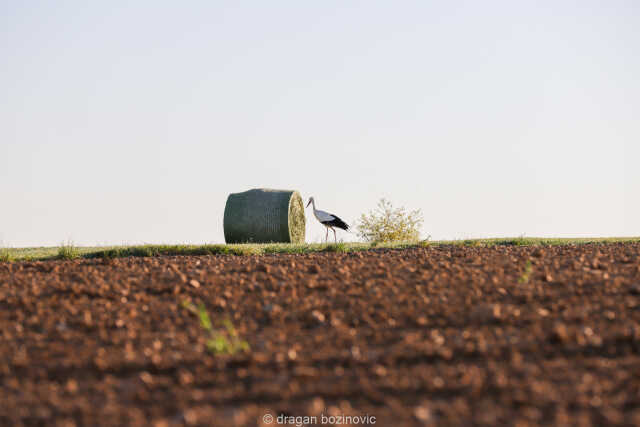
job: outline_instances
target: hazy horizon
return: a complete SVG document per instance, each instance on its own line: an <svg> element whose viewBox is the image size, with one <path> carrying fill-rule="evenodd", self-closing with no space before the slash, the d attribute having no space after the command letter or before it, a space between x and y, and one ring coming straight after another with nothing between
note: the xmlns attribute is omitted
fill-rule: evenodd
<svg viewBox="0 0 640 427"><path fill-rule="evenodd" d="M631 1L485 2L269 2L191 1L179 4L168 2L0 2L0 83L3 94L0 109L0 246L53 246L69 240L78 245L224 242L222 219L227 195L253 188L295 189L316 199L317 207L336 214L349 223L375 207L380 197L425 215L422 236L436 240L491 237L611 237L640 236L640 122L637 117L640 106L640 3ZM307 208L307 242L324 239L324 231ZM338 237L350 242L356 235L339 232Z"/></svg>

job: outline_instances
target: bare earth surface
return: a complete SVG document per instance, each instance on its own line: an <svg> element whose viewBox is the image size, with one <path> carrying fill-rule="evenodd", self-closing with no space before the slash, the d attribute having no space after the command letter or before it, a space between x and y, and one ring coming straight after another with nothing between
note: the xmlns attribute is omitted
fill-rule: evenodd
<svg viewBox="0 0 640 427"><path fill-rule="evenodd" d="M315 416L320 426L323 416L367 416L379 426L440 425L570 425L640 425L640 243L574 246L477 248L460 246L301 255L133 258L0 264L0 425L185 425L245 426L270 425L268 415ZM212 354L205 345L208 338L195 315L180 305L185 300L204 303L215 325L229 318L251 350L234 354Z"/></svg>

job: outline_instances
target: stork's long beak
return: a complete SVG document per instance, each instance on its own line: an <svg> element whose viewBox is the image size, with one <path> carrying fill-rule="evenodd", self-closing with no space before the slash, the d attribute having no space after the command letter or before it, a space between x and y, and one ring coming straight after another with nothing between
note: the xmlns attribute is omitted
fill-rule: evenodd
<svg viewBox="0 0 640 427"><path fill-rule="evenodd" d="M311 204L311 200L310 199L306 206L307 207Z"/></svg>

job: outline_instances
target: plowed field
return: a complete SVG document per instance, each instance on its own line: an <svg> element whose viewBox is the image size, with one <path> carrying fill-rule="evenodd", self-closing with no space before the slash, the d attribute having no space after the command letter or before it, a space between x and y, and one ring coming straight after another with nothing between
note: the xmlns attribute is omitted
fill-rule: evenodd
<svg viewBox="0 0 640 427"><path fill-rule="evenodd" d="M199 425L232 426L279 425L276 416L295 425L295 416L317 417L315 421L386 426L433 425L570 425L640 425L640 244L603 244L543 247L485 247L442 246L415 249L291 255L171 257L8 263L0 264L0 425ZM216 352L206 344L210 337L195 314L182 306L184 300L203 304L217 329L228 319L250 350Z"/></svg>

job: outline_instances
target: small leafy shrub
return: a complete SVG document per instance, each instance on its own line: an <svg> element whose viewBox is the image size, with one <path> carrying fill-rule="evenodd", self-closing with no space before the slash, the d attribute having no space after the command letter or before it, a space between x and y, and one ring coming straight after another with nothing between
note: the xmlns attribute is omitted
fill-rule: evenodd
<svg viewBox="0 0 640 427"><path fill-rule="evenodd" d="M78 258L80 255L78 248L74 246L72 242L63 243L59 248L57 255L58 259L67 260L72 260Z"/></svg>
<svg viewBox="0 0 640 427"><path fill-rule="evenodd" d="M419 230L423 222L422 212L418 209L407 213L404 207L398 208L394 208L392 203L383 198L379 202L375 210L366 215L362 214L356 224L356 228L360 237L368 242L419 241Z"/></svg>
<svg viewBox="0 0 640 427"><path fill-rule="evenodd" d="M232 355L240 351L249 351L250 347L247 341L241 339L237 331L229 319L223 321L223 329L214 329L213 325L204 305L200 303L197 307L191 302L186 300L182 302L182 307L198 317L201 327L208 336L206 343L207 350L215 354L228 354Z"/></svg>

